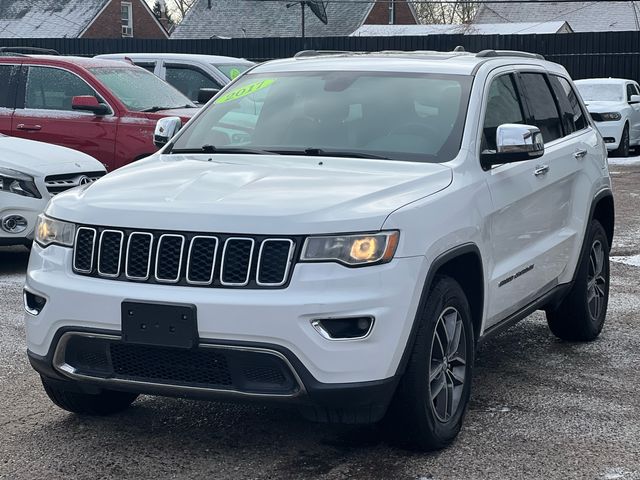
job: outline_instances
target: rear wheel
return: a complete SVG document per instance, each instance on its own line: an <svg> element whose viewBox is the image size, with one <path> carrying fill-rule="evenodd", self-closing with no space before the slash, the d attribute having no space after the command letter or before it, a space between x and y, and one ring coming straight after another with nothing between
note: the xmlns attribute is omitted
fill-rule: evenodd
<svg viewBox="0 0 640 480"><path fill-rule="evenodd" d="M474 333L468 301L460 285L450 277L437 276L424 309L417 320L420 324L409 362L385 421L386 428L394 437L404 443L422 450L432 450L444 448L454 440L460 430L470 395L474 352Z"/></svg>
<svg viewBox="0 0 640 480"><path fill-rule="evenodd" d="M622 157L628 157L630 152L630 147L629 128L628 124L625 124L622 134L620 142L619 147L613 152L615 156Z"/></svg>
<svg viewBox="0 0 640 480"><path fill-rule="evenodd" d="M580 260L575 282L567 296L563 299L559 306L553 309L547 309L546 314L548 325L553 334L564 340L573 341L590 341L596 339L603 327L607 311L609 292L609 245L605 230L597 220L592 220L586 240L588 248Z"/></svg>
<svg viewBox="0 0 640 480"><path fill-rule="evenodd" d="M122 411L129 407L137 398L139 394L107 390L103 390L97 394L90 394L71 391L60 388L58 383L51 382L46 377L41 377L44 389L51 401L59 407L70 412L78 414L101 416L117 413Z"/></svg>

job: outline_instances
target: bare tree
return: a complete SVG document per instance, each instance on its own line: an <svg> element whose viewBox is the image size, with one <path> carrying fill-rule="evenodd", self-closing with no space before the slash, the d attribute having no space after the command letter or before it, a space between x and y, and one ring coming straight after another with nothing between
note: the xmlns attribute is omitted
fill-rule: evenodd
<svg viewBox="0 0 640 480"><path fill-rule="evenodd" d="M182 20L187 12L198 0L164 0L168 11L173 13L178 21Z"/></svg>
<svg viewBox="0 0 640 480"><path fill-rule="evenodd" d="M431 1L416 3L414 4L418 17L423 24L464 24L469 23L473 20L478 5L458 0L453 3L443 3L436 0Z"/></svg>

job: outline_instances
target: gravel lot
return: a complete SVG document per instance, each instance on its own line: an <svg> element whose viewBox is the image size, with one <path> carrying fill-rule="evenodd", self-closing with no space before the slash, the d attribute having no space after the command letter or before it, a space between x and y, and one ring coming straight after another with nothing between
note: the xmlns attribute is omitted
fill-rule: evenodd
<svg viewBox="0 0 640 480"><path fill-rule="evenodd" d="M21 291L28 255L23 248L0 248L0 356L0 478L12 479L105 478L210 478L437 479L640 479L640 332L640 160L611 164L617 205L617 232L613 250L611 298L607 323L600 339L590 344L561 343L549 333L543 315L537 313L483 346L476 367L472 400L461 436L450 449L433 454L410 453L387 444L375 427L341 427L307 423L290 409L249 405L232 405L143 396L126 413L106 418L81 418L56 409L43 394L37 375L29 367L25 354Z"/></svg>

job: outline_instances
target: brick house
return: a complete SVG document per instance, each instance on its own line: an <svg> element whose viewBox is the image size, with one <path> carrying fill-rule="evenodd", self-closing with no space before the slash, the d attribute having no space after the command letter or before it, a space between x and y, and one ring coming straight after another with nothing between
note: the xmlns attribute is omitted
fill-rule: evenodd
<svg viewBox="0 0 640 480"><path fill-rule="evenodd" d="M11 1L0 1L0 38L120 38L124 37L143 38L168 38L168 34L164 26L155 16L144 0L13 0Z"/></svg>
<svg viewBox="0 0 640 480"><path fill-rule="evenodd" d="M213 38L274 37L300 37L302 32L302 15L300 1L240 0L197 0L171 35L172 39L184 39L193 38L204 39ZM327 24L321 22L306 6L304 20L305 35L309 37L348 36L364 24L419 24L416 13L411 3L405 0L374 0L370 2L364 2L360 0L341 0L326 3Z"/></svg>

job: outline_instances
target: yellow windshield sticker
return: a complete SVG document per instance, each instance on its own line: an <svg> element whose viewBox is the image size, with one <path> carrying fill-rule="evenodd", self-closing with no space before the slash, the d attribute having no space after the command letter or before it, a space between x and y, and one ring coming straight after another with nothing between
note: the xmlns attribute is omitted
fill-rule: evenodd
<svg viewBox="0 0 640 480"><path fill-rule="evenodd" d="M275 79L266 79L251 83L235 89L230 92L226 93L219 98L214 101L215 104L224 103L238 99L252 94L260 90L264 89L268 87L275 82Z"/></svg>
<svg viewBox="0 0 640 480"><path fill-rule="evenodd" d="M240 70L236 68L232 68L230 71L230 79L232 80L239 76L241 72L240 71Z"/></svg>

